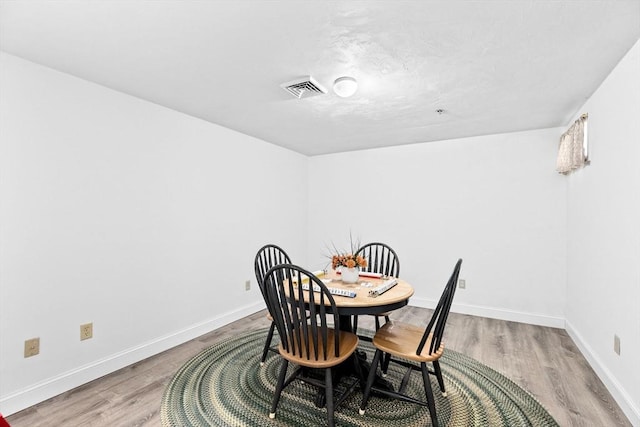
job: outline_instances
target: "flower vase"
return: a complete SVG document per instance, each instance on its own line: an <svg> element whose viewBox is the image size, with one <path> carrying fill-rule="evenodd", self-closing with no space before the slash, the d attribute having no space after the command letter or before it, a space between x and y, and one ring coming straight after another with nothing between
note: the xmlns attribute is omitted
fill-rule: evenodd
<svg viewBox="0 0 640 427"><path fill-rule="evenodd" d="M357 283L359 276L359 269L354 267L355 268L349 268L343 267L341 270L341 281L345 283Z"/></svg>

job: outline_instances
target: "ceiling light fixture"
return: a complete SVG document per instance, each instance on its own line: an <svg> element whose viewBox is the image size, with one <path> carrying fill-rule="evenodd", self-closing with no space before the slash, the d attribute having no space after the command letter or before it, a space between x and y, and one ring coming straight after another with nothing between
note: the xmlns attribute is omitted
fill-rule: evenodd
<svg viewBox="0 0 640 427"><path fill-rule="evenodd" d="M333 87L335 93L339 96L344 98L352 96L356 91L358 87L356 79L352 77L344 76L335 80Z"/></svg>

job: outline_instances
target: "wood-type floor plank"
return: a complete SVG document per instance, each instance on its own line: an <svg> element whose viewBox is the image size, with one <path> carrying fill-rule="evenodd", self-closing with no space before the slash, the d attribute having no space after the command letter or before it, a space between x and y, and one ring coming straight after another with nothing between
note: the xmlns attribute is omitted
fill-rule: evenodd
<svg viewBox="0 0 640 427"><path fill-rule="evenodd" d="M561 426L632 426L566 332L559 329L451 313L445 333L445 346L463 353L502 373L535 396ZM89 426L104 427L160 426L159 410L163 391L177 370L192 357L213 344L247 330L269 326L264 311L249 316L186 343L86 384L8 417L11 427ZM406 307L391 314L393 319L422 325L428 321L431 311L423 308ZM360 316L359 327L373 328L372 316Z"/></svg>

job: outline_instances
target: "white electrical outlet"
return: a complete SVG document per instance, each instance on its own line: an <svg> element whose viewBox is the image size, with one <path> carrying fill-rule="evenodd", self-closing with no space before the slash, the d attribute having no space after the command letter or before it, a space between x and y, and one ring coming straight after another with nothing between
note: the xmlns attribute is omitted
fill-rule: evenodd
<svg viewBox="0 0 640 427"><path fill-rule="evenodd" d="M37 355L39 354L40 343L39 338L33 338L25 341L24 346L24 356L25 358Z"/></svg>
<svg viewBox="0 0 640 427"><path fill-rule="evenodd" d="M466 281L463 279L459 279L458 283L458 287L461 289L466 289Z"/></svg>
<svg viewBox="0 0 640 427"><path fill-rule="evenodd" d="M93 337L93 322L85 324L80 325L80 339L81 341L85 340L90 339Z"/></svg>

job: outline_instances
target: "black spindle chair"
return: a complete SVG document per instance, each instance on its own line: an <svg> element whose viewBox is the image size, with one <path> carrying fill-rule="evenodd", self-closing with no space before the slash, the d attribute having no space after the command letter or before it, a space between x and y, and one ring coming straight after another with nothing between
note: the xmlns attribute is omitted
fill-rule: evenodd
<svg viewBox="0 0 640 427"><path fill-rule="evenodd" d="M367 266L360 269L363 271L376 273L395 278L399 277L400 269L399 259L395 251L388 245L383 243L376 242L369 243L361 247L357 250L356 255L360 255L367 260ZM380 317L384 317L387 323L389 320L389 313L382 313L374 316L376 330L380 329ZM358 317L354 315L353 324L353 329L357 334Z"/></svg>
<svg viewBox="0 0 640 427"><path fill-rule="evenodd" d="M279 352L283 360L269 416L275 418L276 409L283 389L292 381L298 378L318 387L324 388L328 422L329 427L334 425L334 406L338 406L360 381L355 381L352 385L337 401L334 405L332 368L345 361L355 352L359 338L353 333L340 330L340 314L333 297L321 280L311 273L297 266L286 264L273 267L267 273L264 280L269 308L280 337ZM307 375L308 368L325 369L324 382ZM298 365L297 369L285 380L289 362ZM317 286L318 292L304 291L302 286L306 283L310 287ZM333 328L328 327L332 322Z"/></svg>
<svg viewBox="0 0 640 427"><path fill-rule="evenodd" d="M290 264L291 262L290 258L284 250L278 246L273 244L268 244L259 249L254 260L254 267L257 282L266 304L267 304L267 297L264 286L264 278L268 270L275 265L284 264ZM271 348L271 343L275 328L275 324L269 310L267 310L267 317L271 322L269 330L264 347L260 364L264 365L268 352Z"/></svg>
<svg viewBox="0 0 640 427"><path fill-rule="evenodd" d="M429 407L433 427L438 427L435 406L435 401L429 377L429 373L436 376L442 394L446 397L446 392L439 363L440 358L444 352L444 345L442 339L447 319L455 292L462 261L459 259L426 328L422 328L414 325L393 321L388 322L377 331L373 339L373 344L376 348L360 408L360 414L364 414L369 397L372 390L387 396ZM403 360L392 359L392 361L408 368L397 392L380 389L373 386L377 366L383 353L390 354ZM419 369L422 375L426 397L426 402L406 395L405 391L412 369ZM430 372L426 363L432 363L434 370ZM406 360L419 363L419 368Z"/></svg>

